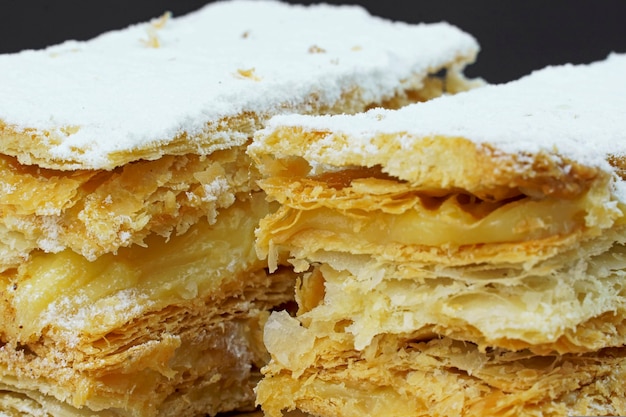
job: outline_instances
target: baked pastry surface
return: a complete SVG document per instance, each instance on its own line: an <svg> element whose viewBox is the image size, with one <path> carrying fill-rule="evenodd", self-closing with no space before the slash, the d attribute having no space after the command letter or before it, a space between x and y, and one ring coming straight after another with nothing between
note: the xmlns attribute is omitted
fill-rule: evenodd
<svg viewBox="0 0 626 417"><path fill-rule="evenodd" d="M377 391L386 410L398 409L396 415L480 415L493 406L495 415L598 415L626 413L622 358L626 333L625 238L626 191L623 169L626 152L626 86L620 80L626 70L626 55L613 54L605 60L587 65L550 67L508 84L489 86L392 110L375 109L358 115L322 116L277 116L257 136L248 151L265 177L259 185L281 208L263 219L257 233L259 254L268 257L270 268L288 264L301 274L296 295L299 309L294 319L272 314L265 335L272 359L259 386L259 403L274 417L279 409L299 408L316 415L349 416L374 406ZM508 389L500 383L514 383L510 368L533 377L525 388ZM492 373L508 375L502 382L482 381L481 371L496 356ZM443 365L458 353L478 359L472 366ZM550 387L552 377L568 381L563 392ZM433 362L423 350L438 345L439 362ZM455 405L454 412L440 404L448 394ZM415 376L414 386L406 383L408 376ZM302 336L299 343L284 341Z"/></svg>

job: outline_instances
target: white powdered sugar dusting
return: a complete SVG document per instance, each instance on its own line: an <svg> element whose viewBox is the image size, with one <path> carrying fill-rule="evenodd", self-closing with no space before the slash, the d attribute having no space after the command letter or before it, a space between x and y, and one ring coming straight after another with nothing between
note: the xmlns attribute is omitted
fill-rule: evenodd
<svg viewBox="0 0 626 417"><path fill-rule="evenodd" d="M313 95L322 103L333 103L347 90L359 85L366 99L377 100L396 91L411 74L424 73L451 62L460 56L471 58L479 48L476 41L469 35L446 23L410 25L374 17L358 6L335 6L327 5L301 6L272 1L231 0L213 3L185 16L159 19L105 34L86 42L69 41L46 49L0 55L0 121L18 131L32 129L40 134L51 133L48 145L51 158L58 160L70 159L87 168L109 167L108 155L115 152L163 146L182 134L188 134L191 150L208 123L245 112L272 114L284 113L293 106L301 105Z"/></svg>
<svg viewBox="0 0 626 417"><path fill-rule="evenodd" d="M80 334L85 328L96 332L100 329L105 329L134 319L141 316L152 307L153 302L149 300L147 295L133 289L124 289L107 296L103 297L94 303L92 299L85 295L80 294L68 297L63 297L49 305L42 318L45 324L54 324L54 327L63 332L69 341L73 340L77 342Z"/></svg>
<svg viewBox="0 0 626 417"><path fill-rule="evenodd" d="M207 184L203 185L203 187L205 194L203 198L205 202L217 201L219 197L223 195L229 191L230 187L228 182L226 178L222 177L217 177L211 182Z"/></svg>
<svg viewBox="0 0 626 417"><path fill-rule="evenodd" d="M566 65L550 67L536 71L521 79L505 84L480 87L461 94L444 96L427 102L410 105L396 111L377 109L359 115L322 116L286 115L274 117L257 135L258 147L267 134L282 126L297 126L309 131L330 132L322 141L333 141L333 134L349 136L349 144L343 149L332 148L333 156L318 151L332 147L318 143L303 151L313 164L340 162L348 154L368 154L378 149L371 143L374 136L387 133L398 134L401 147L410 149L413 142L422 138L435 136L462 137L481 144L489 144L502 152L531 155L543 150L592 166L607 166L607 155L626 156L626 54L613 53L604 60L585 65Z"/></svg>

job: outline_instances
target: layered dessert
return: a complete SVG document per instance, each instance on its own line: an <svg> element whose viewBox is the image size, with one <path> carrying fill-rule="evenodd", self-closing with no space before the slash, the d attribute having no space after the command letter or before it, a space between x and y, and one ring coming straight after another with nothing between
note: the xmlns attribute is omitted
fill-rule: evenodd
<svg viewBox="0 0 626 417"><path fill-rule="evenodd" d="M626 246L626 119L625 55L613 54L601 62L545 68L513 82L474 89L393 110L375 108L362 114L325 116L286 115L273 118L248 149L264 177L259 185L280 208L263 219L257 232L257 249L273 271L289 265L299 276L296 292L297 312L272 312L263 336L272 358L257 389L259 403L269 417L279 417L282 410L298 409L319 416L517 416L626 415Z"/></svg>
<svg viewBox="0 0 626 417"><path fill-rule="evenodd" d="M269 357L262 340L262 330L270 311L293 301L294 272L284 267L269 275L266 260L257 255L254 232L260 220L277 208L258 187L259 172L245 151L254 133L273 115L292 113L313 114L354 113L376 106L396 107L473 87L461 72L475 57L479 47L473 37L446 23L412 25L375 18L359 7L293 6L279 1L218 1L182 17L165 15L85 41L70 41L44 49L0 55L0 413L11 416L186 416L254 409L254 388Z"/></svg>

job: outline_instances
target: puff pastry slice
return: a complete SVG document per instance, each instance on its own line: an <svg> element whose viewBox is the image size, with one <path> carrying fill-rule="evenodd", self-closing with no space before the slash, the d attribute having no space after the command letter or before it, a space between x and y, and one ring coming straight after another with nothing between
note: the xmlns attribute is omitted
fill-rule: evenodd
<svg viewBox="0 0 626 417"><path fill-rule="evenodd" d="M394 401L399 408L387 415L451 415L439 395L454 396L452 385L477 390L453 398L455 415L480 415L495 402L508 405L493 415L585 415L624 414L623 346L626 341L625 233L626 191L624 180L626 86L621 80L626 69L626 56L614 53L602 62L545 68L508 84L487 86L394 110L376 109L357 115L325 116L277 116L258 134L248 151L265 177L259 184L282 207L262 220L257 233L257 249L273 266L290 265L302 274L296 296L300 308L295 318L271 317L265 336L273 359L259 388L259 401L273 417L278 409L298 407L318 415L347 416L369 408L381 392L381 406L391 411ZM494 349L506 356L506 366L497 359L492 372L507 373L509 365L536 378L523 388L510 389L479 376ZM428 357L420 349L447 341L441 357L447 360L459 349L466 349L482 361L471 368L435 364L426 372L419 361ZM580 364L582 375L597 375L585 381L572 374L564 391L554 390L545 379L548 372L566 373ZM396 369L393 377L378 379L390 369ZM378 352L380 339L392 343ZM299 337L300 343L285 343L285 338ZM400 381L416 377L413 387ZM407 397L415 405L400 406ZM406 360L409 350L416 360ZM593 367L607 365L601 373Z"/></svg>

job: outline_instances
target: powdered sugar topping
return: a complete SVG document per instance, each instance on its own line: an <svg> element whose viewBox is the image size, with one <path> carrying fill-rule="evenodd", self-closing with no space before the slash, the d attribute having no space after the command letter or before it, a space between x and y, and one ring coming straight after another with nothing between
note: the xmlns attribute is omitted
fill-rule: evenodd
<svg viewBox="0 0 626 417"><path fill-rule="evenodd" d="M377 152L371 140L375 135L387 133L401 134L400 145L410 149L412 141L434 136L463 137L478 143L487 143L503 152L519 154L532 154L542 151L555 152L564 157L592 166L607 166L607 155L626 156L626 83L623 78L626 73L626 54L612 54L605 60L587 65L549 67L507 84L486 86L452 96L446 96L423 103L408 106L397 111L378 109L354 116L309 116L295 115L274 117L257 137L260 144L265 135L281 126L297 126L304 129L330 133L324 140L333 141L333 134L350 136L346 149L334 150L334 155L325 155L321 152L311 152L304 156L315 164L321 164L341 161L348 154ZM315 143L316 149L331 148Z"/></svg>
<svg viewBox="0 0 626 417"><path fill-rule="evenodd" d="M0 120L16 130L32 129L43 138L50 137L46 145L52 159L77 161L78 167L93 168L110 167L109 155L114 152L163 146L182 134L188 134L190 151L196 149L193 145L201 136L208 123L245 112L278 114L303 103L314 94L322 103L334 103L343 92L357 85L362 87L366 98L375 101L394 92L410 74L430 71L463 56L472 58L478 48L474 38L447 24L411 25L386 21L369 15L361 7L320 5L305 7L270 1L231 0L216 2L186 16L160 19L105 34L86 42L69 41L43 50L0 55Z"/></svg>

